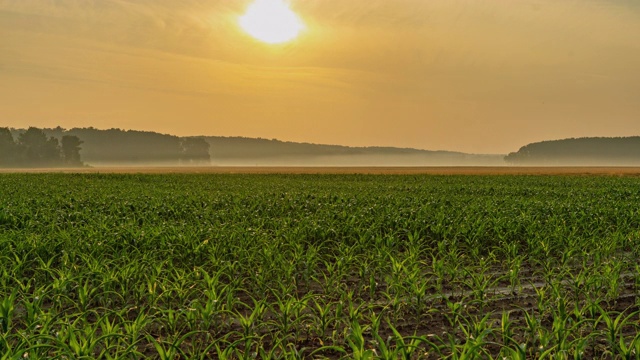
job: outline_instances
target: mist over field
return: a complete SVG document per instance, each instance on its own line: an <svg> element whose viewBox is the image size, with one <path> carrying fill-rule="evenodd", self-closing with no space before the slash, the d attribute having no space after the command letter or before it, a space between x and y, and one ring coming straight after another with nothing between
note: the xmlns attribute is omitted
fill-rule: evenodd
<svg viewBox="0 0 640 360"><path fill-rule="evenodd" d="M16 129L0 128L0 167L34 168L92 166L105 167L141 167L174 166L205 167L209 166L278 167L413 167L474 166L478 167L515 166L553 166L557 167L578 166L640 166L640 137L608 138L583 138L546 141L528 144L509 154L473 154L441 150L430 150L389 147L355 147L294 142L259 138L207 136L186 137L142 131L116 129L74 128L68 130L58 127L51 129Z"/></svg>
<svg viewBox="0 0 640 360"><path fill-rule="evenodd" d="M505 166L502 156L447 155L422 156L414 155L399 156L387 155L347 155L345 156L320 156L316 157L286 156L269 158L241 159L214 159L211 165L220 166L265 166L270 167L274 166L293 167L394 167L457 166Z"/></svg>

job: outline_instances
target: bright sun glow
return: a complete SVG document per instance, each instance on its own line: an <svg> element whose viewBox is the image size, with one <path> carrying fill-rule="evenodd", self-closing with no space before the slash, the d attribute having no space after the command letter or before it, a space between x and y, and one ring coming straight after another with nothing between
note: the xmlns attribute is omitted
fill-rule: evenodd
<svg viewBox="0 0 640 360"><path fill-rule="evenodd" d="M244 15L239 20L240 25L248 34L261 41L271 44L277 44L287 42L295 39L304 28L304 24L296 14L292 11L284 0L257 0L251 4Z"/></svg>

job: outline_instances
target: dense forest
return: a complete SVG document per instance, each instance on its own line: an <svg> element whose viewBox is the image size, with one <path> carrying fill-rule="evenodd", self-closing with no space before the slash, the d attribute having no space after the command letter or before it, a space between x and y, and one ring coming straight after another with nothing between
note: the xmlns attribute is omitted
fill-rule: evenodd
<svg viewBox="0 0 640 360"><path fill-rule="evenodd" d="M83 143L80 153L84 162L91 165L208 165L210 161L210 144L202 138L192 137L179 137L151 132L115 129L103 130L92 128L75 128L67 130L60 127L40 130L52 141L70 136L80 139ZM20 137L26 130L12 129L14 137ZM36 164L22 164L28 166L40 166Z"/></svg>
<svg viewBox="0 0 640 360"><path fill-rule="evenodd" d="M85 141L83 156L88 163L95 164L129 164L184 165L207 165L210 161L210 146L204 139L188 137L184 138L171 135L160 134L153 132L115 129L101 130L93 128L74 128L67 132L76 135Z"/></svg>
<svg viewBox="0 0 640 360"><path fill-rule="evenodd" d="M62 135L58 138L53 136L47 136L43 130L33 127L19 133L15 139L10 129L5 127L0 129L0 167L77 167L83 165L80 154L82 141L77 136L71 135Z"/></svg>
<svg viewBox="0 0 640 360"><path fill-rule="evenodd" d="M604 138L600 137L586 138L573 138L561 140L545 141L530 144L523 147L517 151L506 156L505 161L510 164L519 165L569 165L636 166L640 165L640 137L630 137Z"/></svg>

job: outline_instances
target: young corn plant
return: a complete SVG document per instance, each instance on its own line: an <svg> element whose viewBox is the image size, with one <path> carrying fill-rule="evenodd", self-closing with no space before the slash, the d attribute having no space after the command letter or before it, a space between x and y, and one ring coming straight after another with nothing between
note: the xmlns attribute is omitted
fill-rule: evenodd
<svg viewBox="0 0 640 360"><path fill-rule="evenodd" d="M501 316L500 329L500 333L503 345L509 345L513 340L514 335L513 322L510 318L510 313L507 311L503 311Z"/></svg>
<svg viewBox="0 0 640 360"><path fill-rule="evenodd" d="M444 315L448 322L451 328L457 328L460 324L464 316L466 308L464 301L456 301L458 302L451 301L447 298L444 298L448 311Z"/></svg>
<svg viewBox="0 0 640 360"><path fill-rule="evenodd" d="M634 337L627 343L626 337L621 336L618 346L618 351L619 357L625 360L629 360L636 359L640 358L640 333L639 333Z"/></svg>
<svg viewBox="0 0 640 360"><path fill-rule="evenodd" d="M437 294L442 294L444 289L443 288L446 276L445 258L437 258L436 255L432 255L431 264L433 274L435 278L435 282L436 290Z"/></svg>
<svg viewBox="0 0 640 360"><path fill-rule="evenodd" d="M463 283L469 288L473 295L473 300L480 304L480 310L483 311L487 303L490 289L494 288L496 284L500 281L500 278L495 278L483 271L474 271L470 269L464 269L469 280L463 280Z"/></svg>
<svg viewBox="0 0 640 360"><path fill-rule="evenodd" d="M392 340L395 342L394 353L393 352L394 357L388 357L388 359L396 359L409 360L413 359L416 354L421 350L421 345L424 343L430 343L423 337L415 336L417 335L403 337L397 329L388 321L387 324L394 334Z"/></svg>
<svg viewBox="0 0 640 360"><path fill-rule="evenodd" d="M274 322L281 336L286 337L292 336L297 339L299 328L307 316L305 313L310 296L306 296L300 299L290 296L285 299L276 296L275 306L270 307L275 317Z"/></svg>
<svg viewBox="0 0 640 360"><path fill-rule="evenodd" d="M253 303L253 307L245 304L247 311L243 312L239 311L235 311L234 314L242 329L241 336L247 340L256 336L258 331L267 307L265 300L260 300L252 299Z"/></svg>
<svg viewBox="0 0 640 360"><path fill-rule="evenodd" d="M637 320L633 321L634 317L638 317L640 310L637 310L629 313L621 312L616 315L615 313L611 314L601 307L597 307L601 315L597 318L596 323L600 323L604 325L604 328L602 332L605 339L608 345L608 350L605 352L611 355L620 355L622 351L620 344L624 343L623 330L624 328L631 327L636 331L638 330Z"/></svg>
<svg viewBox="0 0 640 360"><path fill-rule="evenodd" d="M144 333L145 328L150 324L151 320L146 312L146 309L132 309L137 313L134 318L128 321L123 323L123 328L127 346L131 347L132 352L136 353L135 352L139 343L145 338ZM123 314L123 318L129 317L128 313Z"/></svg>
<svg viewBox="0 0 640 360"><path fill-rule="evenodd" d="M327 334L330 327L335 325L335 317L331 316L336 303L331 301L322 302L320 297L315 297L313 300L313 306L311 309L313 313L312 318L312 327L316 335L321 339L325 338Z"/></svg>
<svg viewBox="0 0 640 360"><path fill-rule="evenodd" d="M622 261L617 261L615 255L610 263L609 261L603 268L602 275L604 278L604 282L608 285L606 288L606 299L609 301L613 301L617 300L620 294L620 288L622 284L622 280L621 278L623 263Z"/></svg>
<svg viewBox="0 0 640 360"><path fill-rule="evenodd" d="M502 347L500 351L501 358L505 359L520 360L527 360L528 349L526 343L520 343L511 337L507 337L505 342L503 342Z"/></svg>
<svg viewBox="0 0 640 360"><path fill-rule="evenodd" d="M492 326L490 319L491 314L487 314L482 317L475 316L471 316L464 318L464 322L460 328L466 337L466 342L474 344L475 347L485 353L484 347L490 343L487 338L495 333L495 330Z"/></svg>
<svg viewBox="0 0 640 360"><path fill-rule="evenodd" d="M0 301L0 328L1 334L7 334L12 327L15 310L15 303L17 296L17 292L15 289L12 293L7 296L4 296Z"/></svg>
<svg viewBox="0 0 640 360"><path fill-rule="evenodd" d="M515 294L522 291L522 286L520 278L521 270L523 261L523 257L519 256L514 256L509 262L509 269L507 274L511 290L511 294Z"/></svg>
<svg viewBox="0 0 640 360"><path fill-rule="evenodd" d="M197 331L193 331L182 335L183 336L176 337L172 340L164 340L160 338L156 338L150 335L146 336L147 341L152 344L154 348L159 359L164 360L173 360L179 358L193 358L188 354L187 354L182 350L181 345L187 341L191 337L199 333Z"/></svg>
<svg viewBox="0 0 640 360"><path fill-rule="evenodd" d="M46 338L42 336L36 336L29 338L18 336L7 336L7 337L0 335L0 360L15 360L33 358L37 359L46 358L50 355L52 350L55 350L55 345L48 343Z"/></svg>
<svg viewBox="0 0 640 360"><path fill-rule="evenodd" d="M352 322L347 336L346 341L351 351L351 355L354 360L372 360L376 358L376 350L372 348L367 345L368 343L364 335L364 330L361 326L358 321Z"/></svg>
<svg viewBox="0 0 640 360"><path fill-rule="evenodd" d="M74 358L101 358L112 349L104 347L104 341L108 339L121 337L121 334L115 333L100 334L100 326L96 324L81 323L82 317L80 317L74 322L67 325L63 325L56 335L55 339L51 339L56 342L56 348L61 349L57 356L68 356Z"/></svg>

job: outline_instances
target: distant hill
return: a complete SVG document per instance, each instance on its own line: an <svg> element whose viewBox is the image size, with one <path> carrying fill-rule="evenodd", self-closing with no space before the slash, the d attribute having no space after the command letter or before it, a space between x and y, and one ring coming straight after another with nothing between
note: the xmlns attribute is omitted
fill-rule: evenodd
<svg viewBox="0 0 640 360"><path fill-rule="evenodd" d="M626 137L607 138L603 137L575 138L531 143L506 156L505 160L508 164L519 165L564 166L570 165L577 166L640 166L640 136Z"/></svg>
<svg viewBox="0 0 640 360"><path fill-rule="evenodd" d="M347 146L289 142L271 139L236 137L205 137L211 146L211 155L212 163L218 165L273 166L455 166L474 165L497 166L504 165L503 155L482 155L445 151L433 151L408 148L384 147L351 147Z"/></svg>
<svg viewBox="0 0 640 360"><path fill-rule="evenodd" d="M383 147L355 147L289 142L257 138L204 136L198 137L181 137L153 132L116 129L74 128L68 130L59 127L42 130L49 136L60 138L64 135L75 135L82 141L80 153L83 161L87 164L97 166L130 165L164 165L168 166L183 165L246 166L474 166L498 166L505 165L503 155L480 155L446 151L432 151L407 148ZM209 158L199 157L197 153L191 155L187 148L191 145L192 152L204 147L196 141L207 142ZM12 132L16 138L25 129L12 129ZM192 159L200 159L196 163Z"/></svg>

